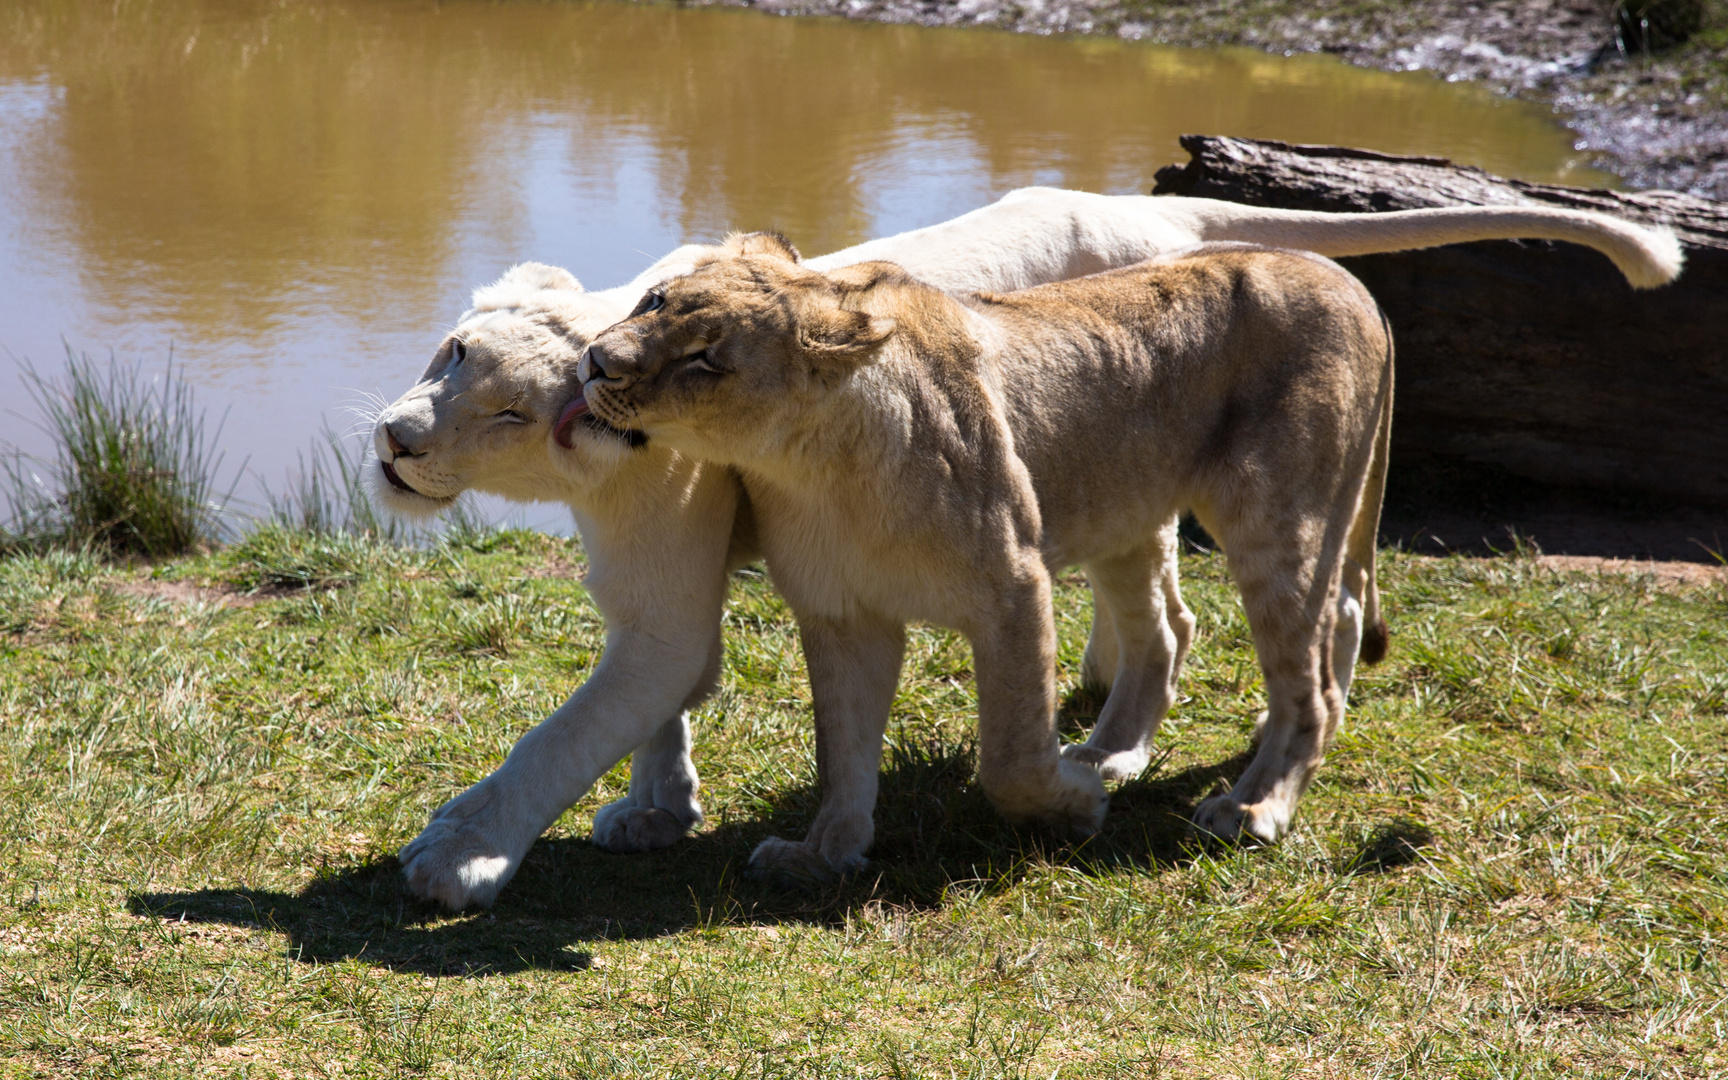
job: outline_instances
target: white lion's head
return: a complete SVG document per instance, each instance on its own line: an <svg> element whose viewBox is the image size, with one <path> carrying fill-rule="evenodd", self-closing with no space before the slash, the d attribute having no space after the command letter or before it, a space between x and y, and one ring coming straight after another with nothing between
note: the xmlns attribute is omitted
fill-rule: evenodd
<svg viewBox="0 0 1728 1080"><path fill-rule="evenodd" d="M378 461L367 465L378 502L398 513L422 518L448 508L464 490L475 489L519 501L568 500L604 481L640 442L640 436L615 432L586 413L576 375L579 358L590 339L627 313L629 301L608 293L587 293L568 271L538 263L523 263L474 293L472 307L440 346L419 382L378 416L372 436Z"/></svg>

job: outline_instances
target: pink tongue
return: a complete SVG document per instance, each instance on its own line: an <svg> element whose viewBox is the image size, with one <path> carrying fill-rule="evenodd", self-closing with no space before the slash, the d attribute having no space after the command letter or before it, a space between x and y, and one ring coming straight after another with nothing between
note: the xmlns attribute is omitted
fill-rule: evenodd
<svg viewBox="0 0 1728 1080"><path fill-rule="evenodd" d="M554 429L555 440L561 445L567 448L573 448L570 427L577 418L588 412L588 406L582 391L578 388L577 395L563 410L557 419Z"/></svg>

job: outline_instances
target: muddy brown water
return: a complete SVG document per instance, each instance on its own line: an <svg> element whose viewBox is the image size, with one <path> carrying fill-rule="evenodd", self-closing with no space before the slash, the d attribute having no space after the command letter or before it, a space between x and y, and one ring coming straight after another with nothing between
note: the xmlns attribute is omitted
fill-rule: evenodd
<svg viewBox="0 0 1728 1080"><path fill-rule="evenodd" d="M349 427L341 408L409 387L474 286L529 258L565 265L591 287L616 285L677 244L740 228L779 227L810 253L942 220L1029 183L1116 193L1146 192L1156 167L1182 159L1177 134L1201 131L1442 155L1529 180L1605 186L1547 112L1428 76L1357 70L1328 59L883 25L642 4L456 0L7 0L0 8L0 349L54 371L63 346L160 364L171 347L214 416L227 411L222 446L275 485L324 420ZM46 448L10 365L0 359L0 440L38 453ZM531 515L535 524L563 526L549 510Z"/></svg>

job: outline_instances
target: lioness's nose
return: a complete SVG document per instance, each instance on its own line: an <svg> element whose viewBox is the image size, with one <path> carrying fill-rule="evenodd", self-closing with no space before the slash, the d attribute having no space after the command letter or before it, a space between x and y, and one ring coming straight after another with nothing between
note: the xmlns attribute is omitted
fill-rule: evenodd
<svg viewBox="0 0 1728 1080"><path fill-rule="evenodd" d="M579 366L578 376L584 384L594 378L610 379L614 377L606 365L610 358L598 343L589 345Z"/></svg>

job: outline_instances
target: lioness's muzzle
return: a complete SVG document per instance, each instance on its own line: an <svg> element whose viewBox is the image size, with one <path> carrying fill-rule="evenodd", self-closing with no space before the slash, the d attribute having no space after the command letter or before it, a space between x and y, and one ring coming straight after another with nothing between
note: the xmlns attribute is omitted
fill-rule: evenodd
<svg viewBox="0 0 1728 1080"><path fill-rule="evenodd" d="M578 381L585 385L595 378L606 379L613 378L606 365L608 356L598 343L591 343L584 352L578 366Z"/></svg>

